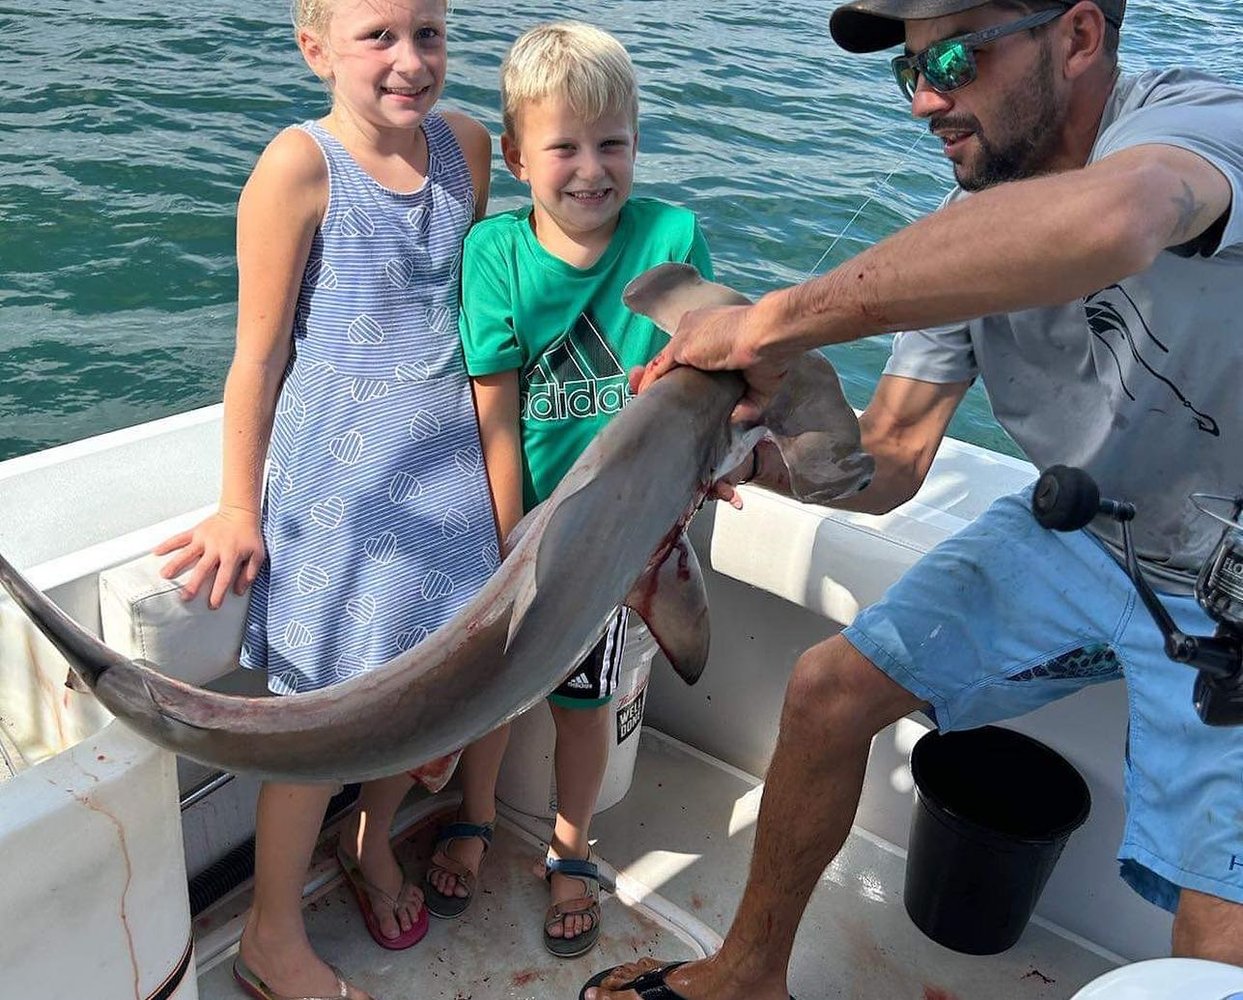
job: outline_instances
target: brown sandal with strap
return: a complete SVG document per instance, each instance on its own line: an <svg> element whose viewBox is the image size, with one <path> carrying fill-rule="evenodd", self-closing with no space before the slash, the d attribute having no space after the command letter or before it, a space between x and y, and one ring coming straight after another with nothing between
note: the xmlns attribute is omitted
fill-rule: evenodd
<svg viewBox="0 0 1243 1000"><path fill-rule="evenodd" d="M435 916L443 918L456 918L467 910L474 900L477 874L447 854L445 848L454 840L476 837L484 842L484 857L490 847L494 828L492 823L481 824L455 822L447 825L440 831L425 879L424 902L426 909ZM432 881L431 876L435 871L443 871L453 875L467 891L467 896L441 893Z"/></svg>
<svg viewBox="0 0 1243 1000"><path fill-rule="evenodd" d="M554 872L578 880L584 885L584 895L550 905L545 913L543 939L545 948L553 955L562 958L572 958L587 953L596 943L600 935L601 918L599 898L603 880L596 864L589 859L564 859L548 856L545 861L544 878L550 882ZM564 931L564 919L573 916L591 917L591 927L574 937L554 936L548 932L560 921Z"/></svg>

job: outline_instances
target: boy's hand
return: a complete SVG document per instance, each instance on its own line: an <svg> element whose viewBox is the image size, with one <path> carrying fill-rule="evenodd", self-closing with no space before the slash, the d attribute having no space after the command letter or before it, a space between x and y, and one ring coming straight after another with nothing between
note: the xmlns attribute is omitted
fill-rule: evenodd
<svg viewBox="0 0 1243 1000"><path fill-rule="evenodd" d="M165 540L155 547L154 554L161 555L178 552L160 568L163 578L172 579L193 565L193 572L180 589L183 600L192 601L204 584L211 578L208 606L213 609L219 609L230 588L239 596L251 585L258 574L266 554L258 517L255 512L235 507L222 506L218 512L205 519L193 528Z"/></svg>

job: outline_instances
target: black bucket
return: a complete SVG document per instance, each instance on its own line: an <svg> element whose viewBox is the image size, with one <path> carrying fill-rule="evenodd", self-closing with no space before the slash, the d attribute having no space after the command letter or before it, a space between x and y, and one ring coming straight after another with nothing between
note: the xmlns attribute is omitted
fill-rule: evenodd
<svg viewBox="0 0 1243 1000"><path fill-rule="evenodd" d="M969 954L996 954L1014 945L1022 934L1069 835L1087 819L1091 798L1084 778L1062 757L1042 743L1011 730L987 726L973 730L943 734L929 732L915 744L910 762L916 791L905 878L904 904L912 920L928 937L949 948Z"/></svg>

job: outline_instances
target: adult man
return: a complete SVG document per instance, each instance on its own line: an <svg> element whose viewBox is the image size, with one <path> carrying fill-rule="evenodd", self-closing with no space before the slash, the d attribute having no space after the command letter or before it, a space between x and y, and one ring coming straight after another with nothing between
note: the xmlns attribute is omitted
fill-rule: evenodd
<svg viewBox="0 0 1243 1000"><path fill-rule="evenodd" d="M915 494L969 381L982 374L997 416L1038 468L1060 463L1087 467L1107 495L1133 500L1140 510L1135 539L1146 569L1185 628L1200 633L1211 627L1186 593L1217 532L1187 504L1191 490L1243 495L1243 401L1235 383L1243 328L1243 91L1183 71L1120 76L1115 51L1126 0L987 2L979 0L857 0L834 11L833 39L852 52L907 45L893 68L914 112L940 138L959 185L943 208L817 279L764 297L755 306L692 313L643 376L644 386L678 364L745 371L749 387L738 413L744 418L775 389L791 356L815 346L905 329L860 424L879 468L873 485L844 506L881 513ZM1174 911L1173 952L1243 964L1243 872L1230 865L1243 847L1239 823L1214 830L1210 815L1238 817L1243 806L1243 730L1205 727L1191 710L1192 671L1163 657L1158 637L1109 551L1109 525L1061 536L1036 527L1022 495L1002 500L970 527L929 555L842 634L808 650L794 667L763 798L748 885L722 950L710 959L662 971L651 960L613 970L587 1000L786 1000L786 968L796 928L817 879L849 833L872 734L916 708L930 709L942 729L960 729L1019 715L1089 683L1126 673L1132 706L1127 825L1119 855L1124 879L1149 899ZM781 488L771 451L762 450L760 481Z"/></svg>

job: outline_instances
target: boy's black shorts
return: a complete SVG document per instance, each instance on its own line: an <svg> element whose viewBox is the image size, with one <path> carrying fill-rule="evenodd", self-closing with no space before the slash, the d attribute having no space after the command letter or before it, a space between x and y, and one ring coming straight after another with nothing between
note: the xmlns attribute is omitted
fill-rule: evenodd
<svg viewBox="0 0 1243 1000"><path fill-rule="evenodd" d="M578 669L548 697L554 704L575 708L595 707L609 702L618 686L626 636L627 609L621 606L609 620L600 639L579 665Z"/></svg>

